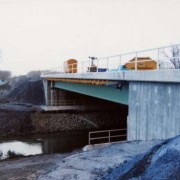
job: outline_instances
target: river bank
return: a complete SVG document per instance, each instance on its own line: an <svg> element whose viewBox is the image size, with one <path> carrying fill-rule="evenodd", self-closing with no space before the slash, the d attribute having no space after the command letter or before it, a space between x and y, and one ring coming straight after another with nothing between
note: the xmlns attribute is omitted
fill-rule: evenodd
<svg viewBox="0 0 180 180"><path fill-rule="evenodd" d="M54 179L62 179L66 180L77 179L95 179L102 176L111 171L116 167L133 159L136 155L144 153L149 150L153 146L159 143L161 141L151 141L147 142L133 142L129 143L127 142L123 142L115 144L108 144L94 147L90 148L86 153L81 150L78 152L74 152L67 154L59 154L49 155L28 157L22 158L15 160L7 160L0 163L0 168L1 180L12 179L10 180L21 179Z"/></svg>
<svg viewBox="0 0 180 180"><path fill-rule="evenodd" d="M106 179L108 180L121 179L125 180L134 178L141 179L164 179L162 180L176 179L180 179L180 135L174 138L162 141L163 140L144 141L122 142L112 144L108 144L84 147L84 152L81 150L74 152L64 154L42 155L20 158L12 160L0 161L0 179L3 180L10 179L8 180L26 179L33 180L37 179L44 180L51 180L49 179L57 180L61 179L66 180L82 179L85 180Z"/></svg>
<svg viewBox="0 0 180 180"><path fill-rule="evenodd" d="M16 136L0 137L0 161L6 159L10 159L14 158L19 157L34 155L42 155L61 153L69 153L75 150L78 150L88 144L88 132L86 131L65 131L65 132L37 134L32 134L20 136Z"/></svg>
<svg viewBox="0 0 180 180"><path fill-rule="evenodd" d="M37 179L38 177L39 176L49 171L49 169L55 167L57 162L68 156L67 154L55 154L53 155L42 155L26 157L12 160L7 160L0 162L0 179L3 180L18 180L22 179L33 180Z"/></svg>

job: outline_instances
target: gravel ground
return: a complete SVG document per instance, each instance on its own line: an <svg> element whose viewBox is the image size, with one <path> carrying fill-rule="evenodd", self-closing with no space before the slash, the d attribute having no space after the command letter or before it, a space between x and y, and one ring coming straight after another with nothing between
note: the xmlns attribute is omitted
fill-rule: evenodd
<svg viewBox="0 0 180 180"><path fill-rule="evenodd" d="M31 180L38 179L44 180L53 179L57 180L62 179L67 180L76 179L80 179L80 180L101 178L105 173L110 172L114 168L134 158L136 155L144 153L160 141L150 141L146 142L124 142L113 144L109 144L92 147L86 147L83 149L89 150L85 152L74 152L67 154L44 155L27 157L19 159L12 160L8 160L0 162L0 180L23 180L27 179Z"/></svg>
<svg viewBox="0 0 180 180"><path fill-rule="evenodd" d="M0 162L0 179L4 180L8 179L13 180L32 179L48 180L52 179L57 180L61 179L66 180L72 180L79 179L77 180L114 179L119 179L123 180L132 179L160 179L167 180L171 179L176 180L180 180L180 136L164 141L157 140L142 142L144 141L122 142L114 144L108 144L92 146L88 146L84 148L84 152L74 152L70 154L66 154L46 155L22 158L22 159L4 161Z"/></svg>
<svg viewBox="0 0 180 180"><path fill-rule="evenodd" d="M159 144L144 154L140 155L139 155L127 163L122 165L115 168L114 168L112 172L106 175L104 175L103 179L111 180L119 179L123 180L136 178L137 179L144 179L149 180L154 179L171 180L169 179L175 180L179 180L180 178L180 136L177 136L177 137L167 140Z"/></svg>
<svg viewBox="0 0 180 180"><path fill-rule="evenodd" d="M108 144L94 147L92 150L85 152L75 154L67 157L57 163L55 168L52 169L48 172L40 176L39 179L42 180L46 179L48 180L52 179L57 180L61 179L66 180L72 180L76 179L83 180L102 179L106 173L107 174L115 168L131 160L138 155L141 154L145 153L147 151L152 148L152 146L156 145L161 141L154 141L142 142L138 141L136 142L123 142L115 144ZM83 148L86 149L91 149L91 147L87 148Z"/></svg>
<svg viewBox="0 0 180 180"><path fill-rule="evenodd" d="M41 156L27 157L19 159L9 160L7 160L0 162L0 180L33 180L37 179L38 176L49 171L50 168L52 168L56 167L56 163L68 155L43 155Z"/></svg>

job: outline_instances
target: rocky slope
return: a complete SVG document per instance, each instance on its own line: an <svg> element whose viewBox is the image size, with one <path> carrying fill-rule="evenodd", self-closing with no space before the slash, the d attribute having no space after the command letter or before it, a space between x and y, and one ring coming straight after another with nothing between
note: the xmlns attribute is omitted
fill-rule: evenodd
<svg viewBox="0 0 180 180"><path fill-rule="evenodd" d="M136 178L139 179L144 179L148 180L155 179L160 179L167 180L172 179L176 180L180 179L180 136L177 136L177 137L167 140L153 147L151 150L144 154L136 156L135 158L128 162L115 168L111 173L105 175L103 178L108 180L113 179L118 179L123 180Z"/></svg>
<svg viewBox="0 0 180 180"><path fill-rule="evenodd" d="M32 132L34 128L33 127L32 125L31 114L33 111L29 106L29 108L21 106L6 104L8 105L2 104L4 105L0 105L0 136L15 135L24 134Z"/></svg>
<svg viewBox="0 0 180 180"><path fill-rule="evenodd" d="M124 124L126 116L122 113L116 110L106 110L106 112L102 111L96 111L76 112L72 112L52 113L35 113L31 115L32 123L33 127L35 128L37 132L55 132L67 130L86 130L99 129L126 128L126 124Z"/></svg>
<svg viewBox="0 0 180 180"><path fill-rule="evenodd" d="M121 118L117 118L121 113L116 110L112 110L104 112L105 111L98 111L76 112L69 112L49 113L37 112L36 108L32 106L25 104L18 105L14 104L0 104L0 136L12 135L16 135L32 133L47 133L63 131L70 130L77 130L75 131L84 130L100 129L117 128L124 128L127 124L123 124L124 120L123 119L127 117L122 113Z"/></svg>

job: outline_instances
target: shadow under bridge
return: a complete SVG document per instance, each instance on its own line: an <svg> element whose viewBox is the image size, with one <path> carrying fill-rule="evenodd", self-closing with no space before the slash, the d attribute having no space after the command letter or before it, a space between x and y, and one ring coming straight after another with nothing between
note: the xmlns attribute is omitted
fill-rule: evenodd
<svg viewBox="0 0 180 180"><path fill-rule="evenodd" d="M116 82L109 84L101 85L85 84L81 83L63 82L55 81L53 85L56 88L65 90L69 91L86 95L102 99L117 103L121 104L128 105L128 83L124 82Z"/></svg>

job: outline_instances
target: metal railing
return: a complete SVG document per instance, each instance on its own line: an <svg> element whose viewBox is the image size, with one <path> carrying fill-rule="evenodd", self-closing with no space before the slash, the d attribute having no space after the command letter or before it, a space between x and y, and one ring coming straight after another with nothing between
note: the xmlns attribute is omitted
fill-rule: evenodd
<svg viewBox="0 0 180 180"><path fill-rule="evenodd" d="M88 139L89 145L94 144L101 144L99 143L91 143L92 141L99 140L106 140L106 141L102 143L108 143L112 142L112 139L113 138L122 138L120 137L124 138L127 137L127 129L115 129L111 130L107 130L99 131L95 131L89 132L89 141ZM112 134L112 132L114 133L118 133L117 132L121 134ZM100 134L100 136L98 137L95 135ZM118 141L113 141L113 142L117 142ZM104 134L106 135L101 135ZM91 136L94 135L93 137Z"/></svg>
<svg viewBox="0 0 180 180"><path fill-rule="evenodd" d="M178 60L179 62L180 58L179 56L173 57L172 54L172 47L176 47L180 48L180 44L176 44L174 45L166 46L157 48L149 49L141 51L138 51L111 56L99 58L97 59L80 62L74 63L75 64L70 64L67 66L63 66L59 67L46 71L43 72L42 75L53 75L62 74L77 73L81 73L102 72L106 72L121 71L124 64L134 64L134 69L132 70L138 70L138 64L144 62L155 61L157 65L155 69L174 69L174 66L170 59ZM139 58L144 58L144 60L139 60ZM133 60L132 62L130 61Z"/></svg>

